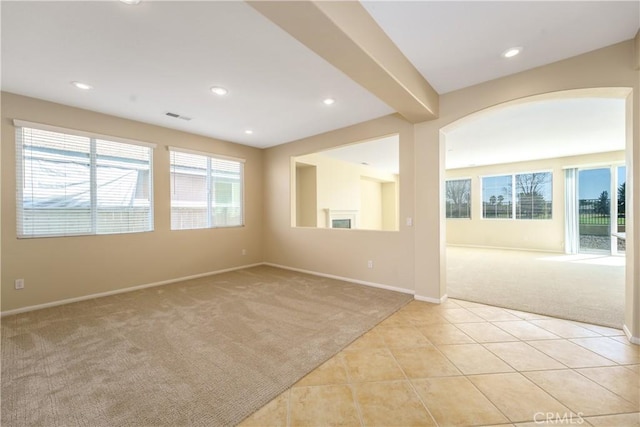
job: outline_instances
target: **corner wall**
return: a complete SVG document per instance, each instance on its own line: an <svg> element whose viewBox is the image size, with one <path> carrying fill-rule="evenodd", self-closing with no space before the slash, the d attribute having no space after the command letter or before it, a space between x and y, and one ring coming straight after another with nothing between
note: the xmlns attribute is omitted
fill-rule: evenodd
<svg viewBox="0 0 640 427"><path fill-rule="evenodd" d="M443 182L437 185L435 179L439 177L434 168L444 173L444 137L440 130L453 122L490 107L531 96L547 94L562 91L590 88L631 88L633 92L630 102L630 118L627 148L627 169L633 171L633 207L627 209L627 221L633 225L640 223L640 205L637 199L640 185L640 127L638 118L640 82L638 70L634 68L634 40L629 40L618 44L534 69L442 95L440 99L440 118L415 125L416 161L421 163L422 167L416 169L416 182L423 186L416 191L415 279L417 296L434 300L444 298L446 291L446 256L444 240L446 226L444 220ZM640 340L640 258L631 254L639 249L639 234L636 226L633 230L633 250L627 249L626 309L625 326L633 337Z"/></svg>
<svg viewBox="0 0 640 427"><path fill-rule="evenodd" d="M262 262L262 150L177 131L9 93L2 93L2 169L2 249L2 312L6 311L137 286ZM16 238L15 129L11 119L18 119L149 142L157 144L153 157L154 220L155 231L129 234L23 239ZM242 158L246 158L245 169L245 227L170 231L170 190L168 145ZM25 278L25 289L17 291L12 284L16 278ZM241 256L242 248L247 250L247 256Z"/></svg>
<svg viewBox="0 0 640 427"><path fill-rule="evenodd" d="M413 150L413 126L398 115L393 115L267 149L264 154L265 222L265 262L289 267L399 288L412 291L414 286L413 266L413 229L406 226L405 218L413 216L414 177ZM399 195L400 205L400 231L355 230L291 227L291 157L303 155L343 145L377 138L395 133L399 134L400 156ZM367 260L373 260L373 268L367 268Z"/></svg>

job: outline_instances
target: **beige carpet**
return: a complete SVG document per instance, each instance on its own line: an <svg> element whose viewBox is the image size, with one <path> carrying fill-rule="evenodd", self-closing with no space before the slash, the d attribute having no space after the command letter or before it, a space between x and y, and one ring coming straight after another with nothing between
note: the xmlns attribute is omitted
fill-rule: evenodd
<svg viewBox="0 0 640 427"><path fill-rule="evenodd" d="M1 405L3 426L225 426L236 424L410 300L413 296L267 267L257 267L234 272L2 318L2 366Z"/></svg>
<svg viewBox="0 0 640 427"><path fill-rule="evenodd" d="M447 293L449 297L595 324L621 329L624 321L624 258L596 255L568 255L534 252L454 247L448 247L447 252Z"/></svg>

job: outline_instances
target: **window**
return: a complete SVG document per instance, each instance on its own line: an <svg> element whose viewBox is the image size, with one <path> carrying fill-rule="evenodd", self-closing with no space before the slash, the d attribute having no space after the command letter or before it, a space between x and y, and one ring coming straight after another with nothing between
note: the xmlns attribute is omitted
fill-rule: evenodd
<svg viewBox="0 0 640 427"><path fill-rule="evenodd" d="M516 219L551 219L552 209L552 174L549 172L540 172L538 173L528 173L515 175L516 194Z"/></svg>
<svg viewBox="0 0 640 427"><path fill-rule="evenodd" d="M244 222L243 213L243 172L244 160L210 156L210 155L170 147L171 179L171 230L242 226Z"/></svg>
<svg viewBox="0 0 640 427"><path fill-rule="evenodd" d="M512 218L512 175L502 175L504 176L482 177L482 206L483 218Z"/></svg>
<svg viewBox="0 0 640 427"><path fill-rule="evenodd" d="M471 216L470 210L471 180L469 179L460 179L458 180L450 180L446 181L446 218L470 218Z"/></svg>
<svg viewBox="0 0 640 427"><path fill-rule="evenodd" d="M552 172L536 172L519 174L486 177L482 177L482 204L483 218L530 219L551 219L552 211Z"/></svg>
<svg viewBox="0 0 640 427"><path fill-rule="evenodd" d="M152 144L128 142L112 137L93 135L82 132L19 121L16 120L17 210L17 235L21 238L123 233L152 231L153 227L152 189Z"/></svg>

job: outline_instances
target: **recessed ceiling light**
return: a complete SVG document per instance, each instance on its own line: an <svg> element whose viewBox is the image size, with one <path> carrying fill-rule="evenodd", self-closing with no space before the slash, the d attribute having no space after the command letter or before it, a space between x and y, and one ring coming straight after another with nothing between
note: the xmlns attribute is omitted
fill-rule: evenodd
<svg viewBox="0 0 640 427"><path fill-rule="evenodd" d="M252 133L253 135L253 130L249 129L247 129L246 131L245 129L245 134L251 135Z"/></svg>
<svg viewBox="0 0 640 427"><path fill-rule="evenodd" d="M335 100L331 98L327 98L323 100L323 103L326 105L331 105L335 103Z"/></svg>
<svg viewBox="0 0 640 427"><path fill-rule="evenodd" d="M93 88L92 86L85 83L80 82L76 81L71 82L71 84L79 89L85 90L89 90Z"/></svg>
<svg viewBox="0 0 640 427"><path fill-rule="evenodd" d="M139 4L141 0L119 0L123 3L130 5L135 5Z"/></svg>
<svg viewBox="0 0 640 427"><path fill-rule="evenodd" d="M210 88L210 90L215 94L220 95L218 96L223 96L228 94L228 90L222 87L216 86Z"/></svg>
<svg viewBox="0 0 640 427"><path fill-rule="evenodd" d="M505 58L511 58L520 54L523 48L521 47L513 47L506 50L502 53L502 56Z"/></svg>

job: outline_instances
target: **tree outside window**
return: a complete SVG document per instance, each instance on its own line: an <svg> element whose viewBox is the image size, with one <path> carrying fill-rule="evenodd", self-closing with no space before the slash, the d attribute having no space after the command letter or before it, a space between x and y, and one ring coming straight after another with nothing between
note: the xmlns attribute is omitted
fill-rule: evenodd
<svg viewBox="0 0 640 427"><path fill-rule="evenodd" d="M452 180L446 181L446 218L470 218L471 180L469 179L461 179L459 180Z"/></svg>

